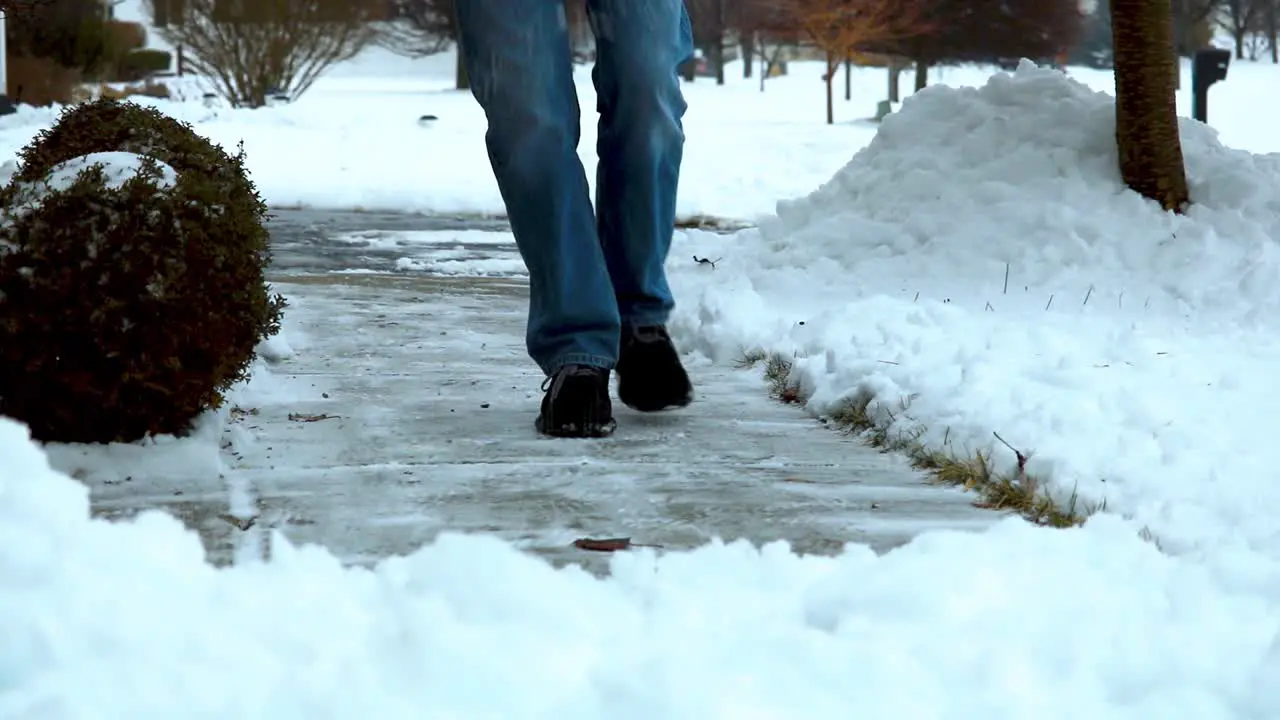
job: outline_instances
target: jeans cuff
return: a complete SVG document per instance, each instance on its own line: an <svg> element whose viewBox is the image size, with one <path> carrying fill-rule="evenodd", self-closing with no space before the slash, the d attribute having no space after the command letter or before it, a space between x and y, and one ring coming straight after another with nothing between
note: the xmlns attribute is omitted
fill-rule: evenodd
<svg viewBox="0 0 1280 720"><path fill-rule="evenodd" d="M669 312L651 312L636 314L626 315L622 317L622 328L636 327L657 326L665 326L669 319Z"/></svg>
<svg viewBox="0 0 1280 720"><path fill-rule="evenodd" d="M606 370L612 370L616 363L614 359L588 354L575 353L562 356L549 363L543 368L547 376L553 376L564 367L570 365L588 366Z"/></svg>

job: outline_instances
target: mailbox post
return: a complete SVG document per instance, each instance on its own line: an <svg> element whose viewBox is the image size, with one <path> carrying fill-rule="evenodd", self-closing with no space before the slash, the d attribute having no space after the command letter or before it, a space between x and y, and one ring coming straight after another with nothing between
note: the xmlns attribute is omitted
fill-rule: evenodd
<svg viewBox="0 0 1280 720"><path fill-rule="evenodd" d="M1207 122L1207 108L1208 92L1211 85L1226 78L1231 56L1230 51L1216 48L1206 48L1196 52L1193 58L1192 76L1193 94L1193 117L1200 122Z"/></svg>

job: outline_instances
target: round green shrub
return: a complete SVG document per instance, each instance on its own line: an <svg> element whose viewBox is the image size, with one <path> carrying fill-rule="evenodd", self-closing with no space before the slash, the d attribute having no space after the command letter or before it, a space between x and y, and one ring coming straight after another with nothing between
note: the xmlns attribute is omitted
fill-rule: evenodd
<svg viewBox="0 0 1280 720"><path fill-rule="evenodd" d="M266 209L243 168L243 151L232 157L184 125L154 110L126 102L103 100L74 106L22 152L19 171L0 193L0 413L26 422L37 440L67 442L130 442L151 434L183 434L201 413L220 404L223 392L246 377L257 343L278 331L283 299L270 293L264 277L269 258L264 222Z"/></svg>

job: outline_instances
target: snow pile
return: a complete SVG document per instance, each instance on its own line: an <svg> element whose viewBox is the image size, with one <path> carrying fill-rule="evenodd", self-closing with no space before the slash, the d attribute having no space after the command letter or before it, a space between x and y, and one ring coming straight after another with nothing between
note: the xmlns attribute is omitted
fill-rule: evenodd
<svg viewBox="0 0 1280 720"><path fill-rule="evenodd" d="M981 89L933 88L908 100L901 114L888 118L875 140L828 183L808 197L779 205L778 216L756 231L726 241L698 234L690 249L700 256L726 256L714 274L681 272L684 305L675 324L683 341L726 357L753 345L800 355L798 378L819 413L861 389L895 412L910 397L910 411L896 414L898 429L924 424L926 442L968 450L992 447L1001 462L1013 462L1012 453L993 440L993 430L1033 457L1028 469L1052 478L1059 497L1075 492L1147 524L1170 550L1246 545L1280 560L1274 513L1280 510L1279 453L1270 430L1280 388L1272 379L1280 357L1280 156L1259 156L1221 146L1210 129L1187 120L1182 127L1194 208L1180 218L1124 189L1118 174L1112 100L1051 70L1024 66L1014 75L996 75Z"/></svg>
<svg viewBox="0 0 1280 720"><path fill-rule="evenodd" d="M0 638L0 718L318 718L420 717L629 719L780 718L1265 718L1280 711L1270 686L1280 668L1274 601L1276 581L1242 565L1219 577L1160 554L1122 523L1104 518L1083 531L1047 532L1010 520L985 534L935 533L885 557L854 547L838 558L798 558L779 546L718 545L656 559L647 551L616 558L613 577L602 581L575 569L558 571L491 538L447 536L407 558L387 560L372 571L346 568L320 549L294 549L277 536L271 562L217 570L203 564L200 540L169 517L152 513L126 523L90 522L84 487L51 472L20 426L0 419Z"/></svg>

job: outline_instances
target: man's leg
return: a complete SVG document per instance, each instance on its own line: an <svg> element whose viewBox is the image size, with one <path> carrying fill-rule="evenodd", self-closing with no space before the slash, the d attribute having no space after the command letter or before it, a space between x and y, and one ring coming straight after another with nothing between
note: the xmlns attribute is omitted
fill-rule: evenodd
<svg viewBox="0 0 1280 720"><path fill-rule="evenodd" d="M593 73L600 111L596 200L597 226L623 325L619 365L619 397L628 405L644 411L687 405L693 389L663 326L674 305L664 269L674 229L677 189L685 139L681 120L686 108L677 68L693 55L692 34L683 0L587 0L597 44L597 63Z"/></svg>
<svg viewBox="0 0 1280 720"><path fill-rule="evenodd" d="M529 271L531 297L527 333L527 350L552 381L538 425L550 434L591 435L611 431L612 417L608 407L608 371L617 361L620 321L612 287L598 239L584 170L577 154L580 121L563 0L456 0L460 46L475 96L488 118L487 149L519 249ZM598 385L604 388L603 402L598 396Z"/></svg>

